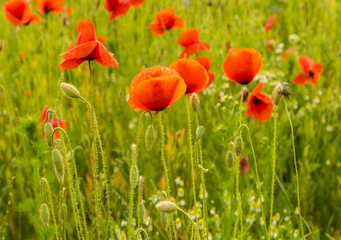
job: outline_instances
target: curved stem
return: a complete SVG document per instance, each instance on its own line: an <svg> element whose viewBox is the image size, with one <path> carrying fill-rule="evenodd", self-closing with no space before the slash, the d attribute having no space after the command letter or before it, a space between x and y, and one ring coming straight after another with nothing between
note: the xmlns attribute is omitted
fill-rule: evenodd
<svg viewBox="0 0 341 240"><path fill-rule="evenodd" d="M297 195L298 209L300 222L301 234L301 238L303 238L304 234L303 224L302 219L301 212L300 199L300 195L299 178L297 164L296 153L295 149L294 132L292 121L288 110L286 100L284 99L285 108L288 118L290 124L291 132L291 137L293 149L293 153L295 169L296 177L297 191Z"/></svg>
<svg viewBox="0 0 341 240"><path fill-rule="evenodd" d="M136 239L138 239L138 236L139 232L142 232L146 239L149 240L149 236L146 230L142 228L138 228L136 231L135 236Z"/></svg>
<svg viewBox="0 0 341 240"><path fill-rule="evenodd" d="M270 216L268 230L268 239L270 240L271 238L271 227L273 211L274 190L275 186L275 176L276 158L276 147L277 129L277 107L278 106L274 105L274 135L273 148L273 152L272 171L272 176L271 191L271 195L270 212Z"/></svg>

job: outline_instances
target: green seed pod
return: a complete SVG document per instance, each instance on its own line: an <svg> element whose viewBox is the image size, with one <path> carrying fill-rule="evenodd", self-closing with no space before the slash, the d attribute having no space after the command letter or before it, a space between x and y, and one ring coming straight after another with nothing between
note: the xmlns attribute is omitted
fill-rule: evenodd
<svg viewBox="0 0 341 240"><path fill-rule="evenodd" d="M234 165L234 157L232 151L228 151L225 158L225 163L228 170L232 170Z"/></svg>
<svg viewBox="0 0 341 240"><path fill-rule="evenodd" d="M135 189L138 183L139 173L137 166L136 164L133 168L133 166L131 167L130 176L130 183L133 187Z"/></svg>
<svg viewBox="0 0 341 240"><path fill-rule="evenodd" d="M80 93L77 88L70 84L65 83L61 83L60 86L61 89L66 96L67 97L71 99L74 98L78 98L80 97Z"/></svg>
<svg viewBox="0 0 341 240"><path fill-rule="evenodd" d="M273 92L273 103L276 105L278 105L282 96L281 91L282 93L282 86L279 82L274 89Z"/></svg>
<svg viewBox="0 0 341 240"><path fill-rule="evenodd" d="M51 147L53 144L53 140L52 136L53 128L51 124L52 123L46 122L44 128L45 142L46 140L47 145Z"/></svg>
<svg viewBox="0 0 341 240"><path fill-rule="evenodd" d="M200 104L200 100L198 95L195 93L193 93L190 98L190 104L192 108L195 112L198 110Z"/></svg>
<svg viewBox="0 0 341 240"><path fill-rule="evenodd" d="M154 146L155 136L155 132L154 127L153 125L149 125L146 131L145 136L145 144L147 151L148 151L152 150L153 144Z"/></svg>
<svg viewBox="0 0 341 240"><path fill-rule="evenodd" d="M140 201L139 205L140 205L139 209L139 213L137 214L139 214L140 224L142 224L144 219L145 219L145 207L142 201L141 203Z"/></svg>
<svg viewBox="0 0 341 240"><path fill-rule="evenodd" d="M234 146L234 150L236 157L239 157L240 156L242 152L244 147L243 145L243 141L241 137L239 136L235 139Z"/></svg>
<svg viewBox="0 0 341 240"><path fill-rule="evenodd" d="M49 207L48 209L47 203L46 205L45 203L41 205L40 210L40 217L43 225L46 229L49 225L50 217Z"/></svg>
<svg viewBox="0 0 341 240"><path fill-rule="evenodd" d="M163 227L164 225L164 228L167 228L168 224L168 217L166 213L162 212L160 212L160 220Z"/></svg>
<svg viewBox="0 0 341 240"><path fill-rule="evenodd" d="M65 173L64 166L64 161L63 157L60 152L56 149L53 149L52 152L52 160L55 174L57 179L60 184L63 184L64 178L64 171Z"/></svg>
<svg viewBox="0 0 341 240"><path fill-rule="evenodd" d="M205 130L206 129L202 126L198 126L196 130L196 140L198 140L202 138L204 134Z"/></svg>
<svg viewBox="0 0 341 240"><path fill-rule="evenodd" d="M171 213L175 211L176 211L177 207L176 204L170 201L165 200L163 201L159 201L156 205L157 210L161 212L167 213Z"/></svg>
<svg viewBox="0 0 341 240"><path fill-rule="evenodd" d="M287 92L289 88L289 83L285 82L283 82L282 85L282 90L283 92Z"/></svg>

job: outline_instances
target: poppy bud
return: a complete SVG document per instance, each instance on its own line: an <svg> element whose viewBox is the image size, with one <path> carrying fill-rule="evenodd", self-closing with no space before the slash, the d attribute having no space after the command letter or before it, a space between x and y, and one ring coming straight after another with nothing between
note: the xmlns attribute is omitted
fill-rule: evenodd
<svg viewBox="0 0 341 240"><path fill-rule="evenodd" d="M63 184L64 178L64 164L63 157L60 152L56 149L53 149L52 152L52 160L55 174L57 179L60 184Z"/></svg>
<svg viewBox="0 0 341 240"><path fill-rule="evenodd" d="M55 147L62 155L63 151L63 143L61 139L56 139L54 143L55 143Z"/></svg>
<svg viewBox="0 0 341 240"><path fill-rule="evenodd" d="M153 144L154 146L155 136L155 132L154 127L153 125L149 125L146 131L145 136L145 143L147 151L148 151L152 150Z"/></svg>
<svg viewBox="0 0 341 240"><path fill-rule="evenodd" d="M51 147L53 142L52 134L53 130L53 129L52 125L48 122L46 122L44 128L45 142L46 140L47 145Z"/></svg>
<svg viewBox="0 0 341 240"><path fill-rule="evenodd" d="M190 104L192 108L195 112L198 110L200 104L200 100L198 95L195 93L193 93L190 98Z"/></svg>
<svg viewBox="0 0 341 240"><path fill-rule="evenodd" d="M160 212L160 219L162 226L165 226L163 227L167 228L168 222L168 217L166 213L162 212Z"/></svg>
<svg viewBox="0 0 341 240"><path fill-rule="evenodd" d="M202 126L198 126L196 132L196 140L197 140L201 139L204 134L205 130L206 129Z"/></svg>
<svg viewBox="0 0 341 240"><path fill-rule="evenodd" d="M239 157L241 154L243 150L243 141L241 137L239 136L235 139L234 146L234 151L236 156Z"/></svg>
<svg viewBox="0 0 341 240"><path fill-rule="evenodd" d="M139 209L139 213L137 214L139 214L139 218L141 222L139 223L142 224L142 223L145 218L145 207L142 201L141 203L140 201L139 205L140 205Z"/></svg>
<svg viewBox="0 0 341 240"><path fill-rule="evenodd" d="M165 200L163 201L159 201L156 205L157 210L164 213L171 213L175 211L176 211L177 207L176 204L170 201Z"/></svg>
<svg viewBox="0 0 341 240"><path fill-rule="evenodd" d="M232 151L228 151L225 158L225 163L228 170L232 170L234 165L234 157Z"/></svg>
<svg viewBox="0 0 341 240"><path fill-rule="evenodd" d="M49 225L50 217L49 207L48 209L47 203L46 205L45 203L41 205L40 210L40 217L43 225L46 229Z"/></svg>
<svg viewBox="0 0 341 240"><path fill-rule="evenodd" d="M274 89L273 92L273 101L275 105L278 105L282 96L281 91L282 93L282 86L279 82Z"/></svg>
<svg viewBox="0 0 341 240"><path fill-rule="evenodd" d="M136 165L131 167L130 176L130 183L133 187L135 189L138 183L139 172L138 171L137 165L135 164Z"/></svg>
<svg viewBox="0 0 341 240"><path fill-rule="evenodd" d="M74 98L78 98L80 97L80 93L77 88L70 84L66 83L61 83L60 85L61 89L66 96L67 97L71 99Z"/></svg>
<svg viewBox="0 0 341 240"><path fill-rule="evenodd" d="M2 51L4 44L3 40L0 40L0 53Z"/></svg>

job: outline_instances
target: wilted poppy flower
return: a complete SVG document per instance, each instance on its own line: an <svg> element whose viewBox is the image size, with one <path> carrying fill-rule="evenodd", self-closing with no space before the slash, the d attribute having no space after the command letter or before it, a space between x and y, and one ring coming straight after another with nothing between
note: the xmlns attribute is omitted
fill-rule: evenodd
<svg viewBox="0 0 341 240"><path fill-rule="evenodd" d="M226 76L232 81L240 84L245 85L251 82L260 70L262 66L263 59L261 54L257 50L250 48L243 48L235 49L231 48L223 64L223 70Z"/></svg>
<svg viewBox="0 0 341 240"><path fill-rule="evenodd" d="M182 46L185 48L182 52L179 58L188 57L189 57L199 51L203 51L208 50L210 49L210 45L204 42L199 39L199 30L196 28L191 28L186 30L180 35L180 36L177 42Z"/></svg>
<svg viewBox="0 0 341 240"><path fill-rule="evenodd" d="M270 38L267 43L267 48L268 50L272 50L274 48L275 44L275 42L273 38Z"/></svg>
<svg viewBox="0 0 341 240"><path fill-rule="evenodd" d="M108 11L112 13L110 18L110 22L111 21L115 18L121 15L123 15L127 13L129 11L131 3L131 0L105 0L105 7Z"/></svg>
<svg viewBox="0 0 341 240"><path fill-rule="evenodd" d="M114 53L109 53L102 43L96 39L95 28L94 24L89 18L84 21L80 21L77 25L77 30L78 36L77 45L67 51L60 56L64 58L64 60L59 66L60 69L70 69L78 67L83 61L88 60L95 60L101 64L105 66L118 67L118 63L114 57Z"/></svg>
<svg viewBox="0 0 341 240"><path fill-rule="evenodd" d="M51 12L55 13L62 12L64 8L64 0L37 0L36 3L38 11L44 14Z"/></svg>
<svg viewBox="0 0 341 240"><path fill-rule="evenodd" d="M295 52L295 49L292 47L288 48L285 52L283 52L281 56L282 56L283 59L285 59L289 57L289 56Z"/></svg>
<svg viewBox="0 0 341 240"><path fill-rule="evenodd" d="M68 126L68 122L60 119L59 118L57 123L57 120L54 118L48 121L52 124L53 130L60 125L61 128L65 130L67 130ZM50 109L46 104L45 106L43 112L39 118L38 125L42 124L46 119L47 115L47 111ZM60 135L59 131L56 131L54 135L54 139L58 139L60 136ZM41 137L45 138L43 131L41 133ZM59 125L58 126L58 121L59 123Z"/></svg>
<svg viewBox="0 0 341 240"><path fill-rule="evenodd" d="M149 27L153 34L156 35L162 35L166 29L167 30L168 30L172 28L176 29L185 27L184 26L184 22L182 18L178 16L175 15L175 9L170 7L168 8L163 9L155 14L156 21L151 23L150 23Z"/></svg>
<svg viewBox="0 0 341 240"><path fill-rule="evenodd" d="M144 1L145 0L131 0L131 4L134 6L138 6L142 4Z"/></svg>
<svg viewBox="0 0 341 240"><path fill-rule="evenodd" d="M240 173L241 175L245 175L249 170L249 166L248 157L247 155L244 155L242 159L240 159L239 163L240 169Z"/></svg>
<svg viewBox="0 0 341 240"><path fill-rule="evenodd" d="M271 97L267 96L261 92L264 87L264 83L259 83L256 88L252 91L249 97L248 102L246 116L251 117L255 117L256 120L262 122L269 120L271 118L271 114L273 107L273 101Z"/></svg>
<svg viewBox="0 0 341 240"><path fill-rule="evenodd" d="M184 58L174 61L170 66L170 68L175 70L184 80L187 86L186 93L187 94L191 95L193 93L197 93L203 90L207 85L209 80L208 75L206 70L198 61L190 59Z"/></svg>
<svg viewBox="0 0 341 240"><path fill-rule="evenodd" d="M268 17L266 21L265 30L267 34L274 26L275 26L278 21L278 19L276 15L275 14L273 15Z"/></svg>
<svg viewBox="0 0 341 240"><path fill-rule="evenodd" d="M320 74L323 72L323 68L322 64L318 63L314 63L312 59L307 56L303 55L301 55L298 60L299 65L303 70L303 71L299 73L293 81L294 84L306 84L310 82L316 84L318 83Z"/></svg>
<svg viewBox="0 0 341 240"><path fill-rule="evenodd" d="M40 18L39 15L33 14L32 13L29 4L29 0L9 0L3 4L3 10L5 14L7 20L12 24L16 26L19 25L27 25L31 22L40 22Z"/></svg>
<svg viewBox="0 0 341 240"><path fill-rule="evenodd" d="M194 59L196 60L206 69L209 79L209 80L206 86L207 87L211 85L215 77L215 74L209 70L211 68L212 64L212 63L211 59L207 56L200 56Z"/></svg>
<svg viewBox="0 0 341 240"><path fill-rule="evenodd" d="M172 69L162 66L155 66L148 69L141 70L139 73L133 80L130 87L130 97L128 102L131 108L138 110L155 111L161 111L169 107L185 93L186 89L186 85L184 81L177 72Z"/></svg>

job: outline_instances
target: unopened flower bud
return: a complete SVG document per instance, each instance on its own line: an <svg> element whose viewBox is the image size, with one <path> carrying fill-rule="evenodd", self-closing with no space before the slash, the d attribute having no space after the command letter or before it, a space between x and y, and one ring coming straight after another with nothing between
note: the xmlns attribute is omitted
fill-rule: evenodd
<svg viewBox="0 0 341 240"><path fill-rule="evenodd" d="M152 150L153 144L154 146L155 136L155 132L154 127L153 125L149 125L146 131L145 136L145 144L147 151L148 151Z"/></svg>
<svg viewBox="0 0 341 240"><path fill-rule="evenodd" d="M274 89L273 92L273 101L275 105L278 105L282 96L281 91L282 93L282 86L279 82Z"/></svg>
<svg viewBox="0 0 341 240"><path fill-rule="evenodd" d="M232 151L228 151L225 158L225 163L228 170L232 170L234 165L234 157Z"/></svg>
<svg viewBox="0 0 341 240"><path fill-rule="evenodd" d="M234 151L236 156L238 157L240 156L242 152L244 147L243 145L243 141L241 137L239 136L235 139L234 146Z"/></svg>
<svg viewBox="0 0 341 240"><path fill-rule="evenodd" d="M144 219L145 219L145 207L142 201L141 203L140 201L139 206L140 204L139 208L139 212L138 215L139 213L139 218L141 222L139 223L142 224Z"/></svg>
<svg viewBox="0 0 341 240"><path fill-rule="evenodd" d="M170 201L165 200L163 201L159 201L156 206L157 210L161 212L167 213L171 213L175 211L176 211L177 207L176 204Z"/></svg>
<svg viewBox="0 0 341 240"><path fill-rule="evenodd" d="M50 214L49 209L47 205L47 203L46 205L45 203L41 205L40 210L40 217L43 225L46 229L49 225L50 219Z"/></svg>
<svg viewBox="0 0 341 240"><path fill-rule="evenodd" d="M198 110L200 104L200 100L198 95L195 93L193 93L190 97L190 104L192 108L195 112Z"/></svg>
<svg viewBox="0 0 341 240"><path fill-rule="evenodd" d="M53 143L52 132L53 134L53 128L51 124L52 123L46 122L44 128L45 142L46 140L47 145L51 147Z"/></svg>
<svg viewBox="0 0 341 240"><path fill-rule="evenodd" d="M71 99L72 98L78 98L80 97L80 93L77 88L70 84L66 83L61 83L60 85L61 89L66 96L67 97Z"/></svg>
<svg viewBox="0 0 341 240"><path fill-rule="evenodd" d="M138 183L139 173L138 169L136 164L134 164L136 165L131 167L130 176L130 183L133 187L135 189Z"/></svg>
<svg viewBox="0 0 341 240"><path fill-rule="evenodd" d="M60 184L63 184L64 178L64 171L65 173L64 166L64 161L63 157L60 152L56 149L53 149L52 152L52 160L55 174L57 179Z"/></svg>
<svg viewBox="0 0 341 240"><path fill-rule="evenodd" d="M201 139L204 134L205 130L206 129L202 126L198 126L196 130L196 140L197 140Z"/></svg>

